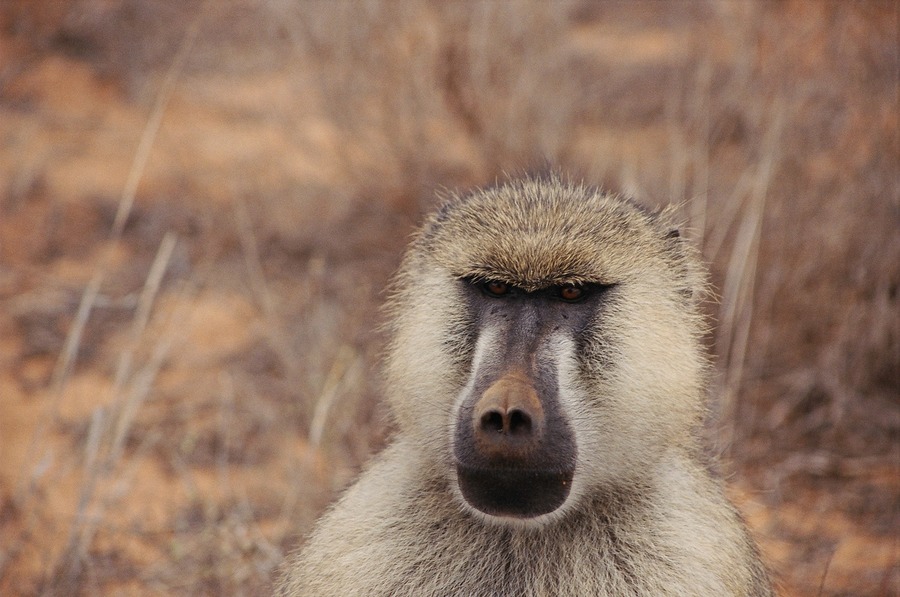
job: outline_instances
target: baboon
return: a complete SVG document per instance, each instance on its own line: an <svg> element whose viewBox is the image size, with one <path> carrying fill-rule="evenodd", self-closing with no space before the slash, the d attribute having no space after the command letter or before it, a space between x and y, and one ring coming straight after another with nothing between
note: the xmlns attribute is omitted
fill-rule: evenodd
<svg viewBox="0 0 900 597"><path fill-rule="evenodd" d="M303 548L284 565L279 595L480 596L765 596L774 594L753 542L711 468L701 440L708 363L701 341L705 323L697 304L707 282L695 249L679 234L673 209L652 211L626 199L550 175L509 181L471 194L451 196L424 224L405 255L389 303L391 340L386 361L387 396L397 429L393 441L321 520Z"/></svg>

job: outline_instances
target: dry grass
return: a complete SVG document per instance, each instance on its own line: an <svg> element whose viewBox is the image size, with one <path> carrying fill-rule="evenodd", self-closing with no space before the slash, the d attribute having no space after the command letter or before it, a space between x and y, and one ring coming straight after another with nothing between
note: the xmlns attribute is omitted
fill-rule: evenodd
<svg viewBox="0 0 900 597"><path fill-rule="evenodd" d="M712 268L716 405L709 432L726 461L733 489L787 595L891 595L900 591L896 538L900 505L900 407L900 258L897 118L898 10L894 2L804 3L387 2L306 3L271 0L238 3L118 0L13 1L0 10L0 169L0 579L1 594L264 594L285 551L297 545L323 508L390 432L378 402L379 302L412 226L440 188L483 184L509 173L551 164L594 183L629 192L649 204L677 202Z"/></svg>

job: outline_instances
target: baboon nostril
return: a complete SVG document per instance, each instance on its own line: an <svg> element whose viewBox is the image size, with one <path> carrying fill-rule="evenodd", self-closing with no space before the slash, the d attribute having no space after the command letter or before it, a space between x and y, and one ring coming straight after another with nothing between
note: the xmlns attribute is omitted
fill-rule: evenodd
<svg viewBox="0 0 900 597"><path fill-rule="evenodd" d="M503 432L504 428L503 415L496 410L490 410L481 416L481 429L485 431Z"/></svg>
<svg viewBox="0 0 900 597"><path fill-rule="evenodd" d="M514 435L520 435L530 433L532 426L532 421L530 416L525 412L518 409L514 409L508 414L509 420L509 432Z"/></svg>
<svg viewBox="0 0 900 597"><path fill-rule="evenodd" d="M507 433L511 435L525 435L531 432L532 426L532 417L526 412L519 409L513 409L508 412L502 412L495 409L491 409L484 413L480 419L480 427L482 431L486 432Z"/></svg>

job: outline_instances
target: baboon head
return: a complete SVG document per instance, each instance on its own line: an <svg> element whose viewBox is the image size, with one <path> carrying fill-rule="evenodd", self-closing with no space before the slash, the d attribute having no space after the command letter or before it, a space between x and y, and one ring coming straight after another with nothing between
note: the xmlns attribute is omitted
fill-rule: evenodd
<svg viewBox="0 0 900 597"><path fill-rule="evenodd" d="M594 491L643 482L668 450L693 450L701 403L705 362L698 338L703 328L694 300L703 283L696 258L672 224L669 212L652 213L629 201L552 177L514 182L448 200L425 224L405 257L392 298L393 338L388 367L388 390L402 437L416 444L427 461L439 470L464 508L488 521L510 524L544 524L579 506Z"/></svg>

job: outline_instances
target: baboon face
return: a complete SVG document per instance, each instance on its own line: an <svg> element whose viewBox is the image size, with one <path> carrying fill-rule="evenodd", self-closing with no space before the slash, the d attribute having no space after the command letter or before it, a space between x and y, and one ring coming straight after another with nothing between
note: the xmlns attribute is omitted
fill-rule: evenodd
<svg viewBox="0 0 900 597"><path fill-rule="evenodd" d="M466 387L460 394L456 408L453 443L457 483L462 496L469 505L485 514L518 518L532 518L552 512L564 503L570 492L577 461L577 444L571 421L560 401L560 369L561 347L587 330L608 286L600 284L563 284L531 291L497 280L479 281L464 278L459 285L479 333Z"/></svg>
<svg viewBox="0 0 900 597"><path fill-rule="evenodd" d="M704 362L697 338L701 325L689 297L697 286L691 254L662 219L620 199L552 180L514 183L451 201L428 222L408 253L398 280L389 382L401 433L416 443L442 471L463 507L489 522L540 525L564 514L598 487L641 482L664 451L690 437L699 415Z"/></svg>

